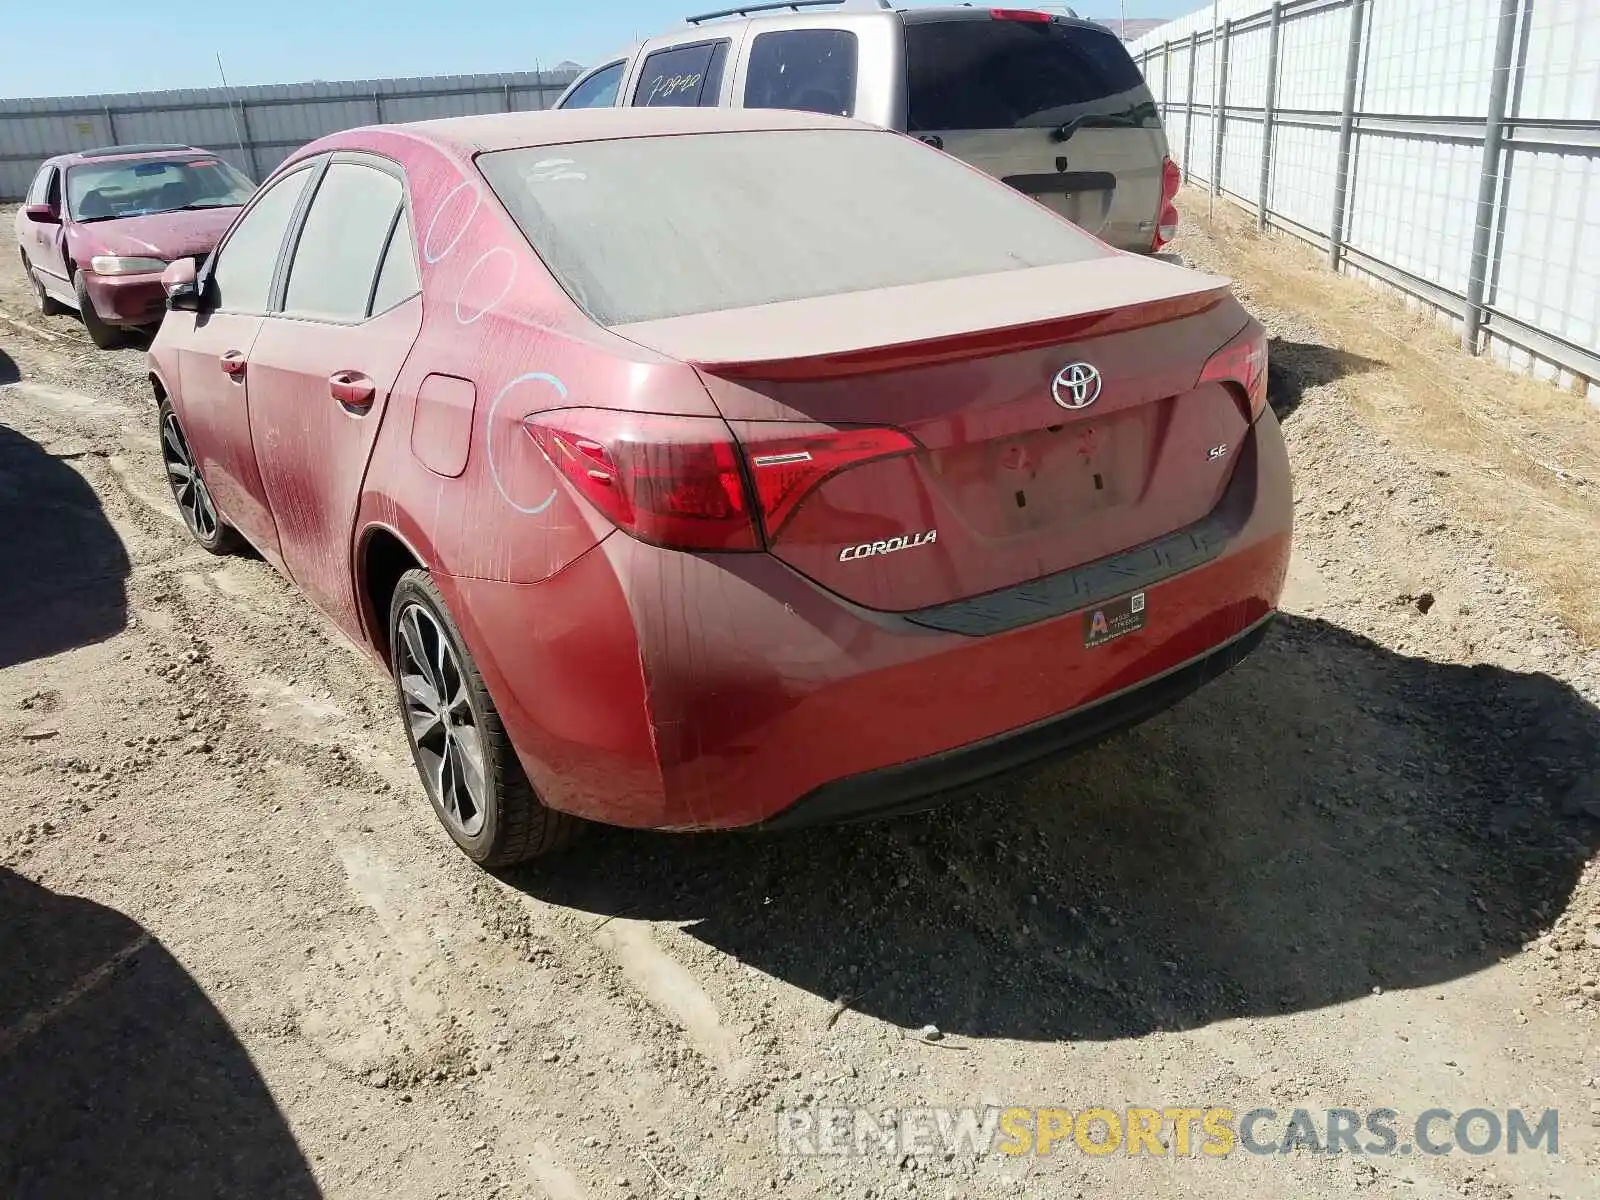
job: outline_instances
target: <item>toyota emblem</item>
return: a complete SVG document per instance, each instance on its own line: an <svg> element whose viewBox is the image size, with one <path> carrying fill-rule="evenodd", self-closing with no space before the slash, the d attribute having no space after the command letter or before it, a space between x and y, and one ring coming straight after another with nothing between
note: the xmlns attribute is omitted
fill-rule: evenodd
<svg viewBox="0 0 1600 1200"><path fill-rule="evenodd" d="M1057 372L1052 383L1052 392L1055 403L1064 409L1073 410L1083 409L1093 404L1099 396L1102 388L1102 378L1099 371L1089 363L1080 361L1069 364Z"/></svg>

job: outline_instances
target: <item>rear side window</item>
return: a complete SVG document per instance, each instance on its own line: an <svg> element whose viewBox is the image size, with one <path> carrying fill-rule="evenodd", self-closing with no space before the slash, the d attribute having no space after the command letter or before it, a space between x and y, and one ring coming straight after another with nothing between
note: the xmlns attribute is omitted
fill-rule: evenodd
<svg viewBox="0 0 1600 1200"><path fill-rule="evenodd" d="M215 307L227 311L242 313L264 313L267 308L276 267L285 234L311 173L310 168L301 168L272 183L233 228L224 245L214 258L209 285Z"/></svg>
<svg viewBox="0 0 1600 1200"><path fill-rule="evenodd" d="M859 42L852 31L827 29L805 29L762 33L755 38L750 52L743 101L745 108L800 110L849 117L854 113Z"/></svg>
<svg viewBox="0 0 1600 1200"><path fill-rule="evenodd" d="M618 62L596 71L577 86L560 107L564 108L593 108L614 106L626 63Z"/></svg>
<svg viewBox="0 0 1600 1200"><path fill-rule="evenodd" d="M378 314L386 311L420 291L414 247L408 222L403 211L398 215L375 285L370 310L370 314Z"/></svg>
<svg viewBox="0 0 1600 1200"><path fill-rule="evenodd" d="M284 307L286 315L341 321L361 320L366 314L377 271L403 198L403 188L397 177L369 165L336 162L326 171L308 211L290 269Z"/></svg>
<svg viewBox="0 0 1600 1200"><path fill-rule="evenodd" d="M645 58L632 103L636 106L715 107L720 93L722 75L729 42L724 40L682 46L656 51Z"/></svg>
<svg viewBox="0 0 1600 1200"><path fill-rule="evenodd" d="M551 272L578 304L602 324L611 325L1091 259L1107 253L1095 239L989 176L898 133L847 128L698 134L575 143L563 146L564 170L549 171L547 147L487 153L477 160L487 180Z"/></svg>
<svg viewBox="0 0 1600 1200"><path fill-rule="evenodd" d="M1046 127L1061 124L1071 116L1066 109L1143 91L1143 78L1121 43L1109 32L1064 23L991 19L906 22L908 132ZM1139 104L1143 94L1127 95L1129 109Z"/></svg>

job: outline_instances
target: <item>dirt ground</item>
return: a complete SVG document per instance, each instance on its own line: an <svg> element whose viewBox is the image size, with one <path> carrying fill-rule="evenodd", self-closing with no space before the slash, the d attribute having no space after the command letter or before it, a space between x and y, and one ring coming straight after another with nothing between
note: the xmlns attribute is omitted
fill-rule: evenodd
<svg viewBox="0 0 1600 1200"><path fill-rule="evenodd" d="M1490 373L1507 398L1472 426L1478 472L1430 411L1429 375L1375 294L1310 271L1300 248L1219 219L1208 232L1191 198L1180 253L1235 277L1274 337L1272 387L1297 471L1297 555L1284 616L1257 655L1169 713L1091 752L922 819L777 837L597 834L565 859L492 878L455 852L419 793L386 681L259 560L210 558L189 544L162 480L141 351L94 352L73 317L39 318L12 257L0 264L0 996L0 1197L756 1197L1333 1197L1593 1197L1600 1194L1600 664L1568 546L1540 540L1581 508L1540 509L1538 538L1507 518L1504 486L1533 505L1593 502L1580 402L1472 362L1435 368ZM779 1105L984 1105L1327 1108L1560 1109L1559 1153L1427 1156L1110 1154L779 1156L773 1134ZM1505 466L1541 438L1539 458L1587 484Z"/></svg>

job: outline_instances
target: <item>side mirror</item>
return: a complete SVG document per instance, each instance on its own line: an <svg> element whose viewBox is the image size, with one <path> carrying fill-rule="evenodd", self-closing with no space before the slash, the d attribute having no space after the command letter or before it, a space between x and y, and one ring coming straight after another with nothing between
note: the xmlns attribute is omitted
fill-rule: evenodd
<svg viewBox="0 0 1600 1200"><path fill-rule="evenodd" d="M172 310L198 311L201 293L197 281L194 259L183 258L170 263L163 272L161 282L167 297L168 308Z"/></svg>
<svg viewBox="0 0 1600 1200"><path fill-rule="evenodd" d="M47 224L61 224L61 217L49 204L32 204L25 207L23 211L26 218L36 223Z"/></svg>

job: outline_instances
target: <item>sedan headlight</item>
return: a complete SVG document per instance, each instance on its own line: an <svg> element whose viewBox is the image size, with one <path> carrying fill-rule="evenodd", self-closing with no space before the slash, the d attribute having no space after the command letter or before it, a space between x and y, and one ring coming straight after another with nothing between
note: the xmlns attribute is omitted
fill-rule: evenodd
<svg viewBox="0 0 1600 1200"><path fill-rule="evenodd" d="M163 272L168 264L166 260L150 257L128 257L107 255L92 257L90 265L95 273L103 275L119 275L137 273Z"/></svg>

